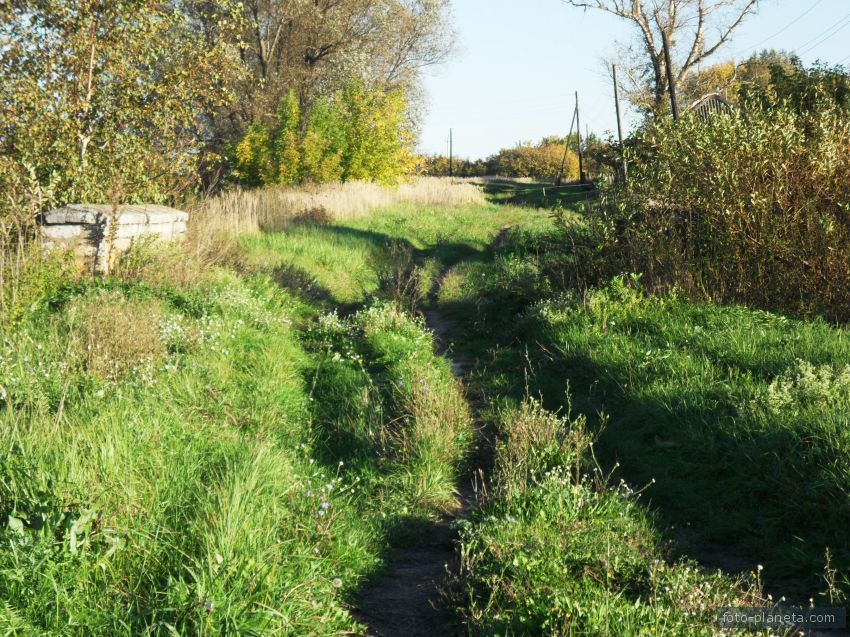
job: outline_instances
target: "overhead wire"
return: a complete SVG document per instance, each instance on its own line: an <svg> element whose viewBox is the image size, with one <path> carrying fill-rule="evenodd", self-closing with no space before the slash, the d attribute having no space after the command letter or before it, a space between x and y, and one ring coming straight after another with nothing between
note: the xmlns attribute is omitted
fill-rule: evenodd
<svg viewBox="0 0 850 637"><path fill-rule="evenodd" d="M816 0L816 2L804 12L798 16L781 29L766 38L751 46L740 50L736 52L738 55L758 48L764 44L785 32L809 14L823 2L823 0Z"/></svg>
<svg viewBox="0 0 850 637"><path fill-rule="evenodd" d="M802 55L818 47L822 44L836 35L845 28L850 25L850 14L848 14L838 22L805 43L796 49L797 55Z"/></svg>

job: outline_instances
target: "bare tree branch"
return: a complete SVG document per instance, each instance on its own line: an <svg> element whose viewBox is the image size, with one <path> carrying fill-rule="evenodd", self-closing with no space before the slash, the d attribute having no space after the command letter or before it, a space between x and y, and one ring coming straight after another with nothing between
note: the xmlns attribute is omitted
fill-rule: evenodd
<svg viewBox="0 0 850 637"><path fill-rule="evenodd" d="M641 64L651 69L654 112L660 112L668 88L661 35L665 35L671 44L671 55L675 69L673 75L677 83L685 79L694 68L714 54L731 39L734 33L749 15L755 12L761 0L646 0L647 8L642 0L564 0L570 5L578 8L599 10L613 15L632 23L640 35L642 54ZM719 32L716 40L706 45L706 32L711 28L716 28Z"/></svg>

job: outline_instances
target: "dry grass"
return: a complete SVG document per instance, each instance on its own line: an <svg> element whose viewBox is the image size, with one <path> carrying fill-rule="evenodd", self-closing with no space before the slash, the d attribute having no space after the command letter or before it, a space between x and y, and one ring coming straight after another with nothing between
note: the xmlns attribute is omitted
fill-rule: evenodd
<svg viewBox="0 0 850 637"><path fill-rule="evenodd" d="M92 375L106 381L114 382L133 373L152 378L154 371L165 358L166 350L160 336L160 326L163 316L162 309L158 303L127 300L117 295L108 295L85 307L82 324L86 350L87 368Z"/></svg>
<svg viewBox="0 0 850 637"><path fill-rule="evenodd" d="M330 220L352 219L382 208L400 204L410 204L426 206L453 206L486 202L481 189L470 182L434 177L423 177L395 186L383 186L366 182L352 182L295 188L277 187L249 190L235 190L207 200L193 213L192 233L196 240L204 241L206 237L248 234L266 230L273 231L287 226L294 218L308 214L313 217L319 211Z"/></svg>
<svg viewBox="0 0 850 637"><path fill-rule="evenodd" d="M511 177L496 175L488 175L486 176L481 176L464 178L463 181L474 184L486 184L496 182L507 182L519 184L531 184L540 183L541 179L533 177Z"/></svg>

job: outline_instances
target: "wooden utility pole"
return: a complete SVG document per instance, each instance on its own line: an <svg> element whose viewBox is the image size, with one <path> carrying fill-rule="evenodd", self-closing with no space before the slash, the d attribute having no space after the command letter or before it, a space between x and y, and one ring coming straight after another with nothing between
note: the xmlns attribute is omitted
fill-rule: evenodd
<svg viewBox="0 0 850 637"><path fill-rule="evenodd" d="M576 111L574 110L568 135L565 142L565 149L560 170L555 185L560 186L563 180L566 162L568 155L569 145L576 119Z"/></svg>
<svg viewBox="0 0 850 637"><path fill-rule="evenodd" d="M669 95L670 97L673 119L678 120L679 116L676 95L676 88L671 61L669 40L666 33L662 28L662 38Z"/></svg>
<svg viewBox="0 0 850 637"><path fill-rule="evenodd" d="M575 94L576 104L576 120L577 126L576 126L578 146L579 166L579 175L581 184L585 183L586 179L584 171L584 166L582 146L581 140L579 106L577 90Z"/></svg>
<svg viewBox="0 0 850 637"><path fill-rule="evenodd" d="M623 145L623 138L620 107L619 94L616 65L612 65L614 87L615 107L616 112L618 136L622 161L623 180L625 184L628 180L627 161L625 157Z"/></svg>
<svg viewBox="0 0 850 637"><path fill-rule="evenodd" d="M453 178L453 130L454 129L450 128L449 141L449 176Z"/></svg>

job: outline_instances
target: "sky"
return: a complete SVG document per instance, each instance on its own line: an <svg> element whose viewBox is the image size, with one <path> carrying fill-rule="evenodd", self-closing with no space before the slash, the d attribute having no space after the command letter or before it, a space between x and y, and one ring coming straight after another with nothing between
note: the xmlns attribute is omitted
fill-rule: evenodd
<svg viewBox="0 0 850 637"><path fill-rule="evenodd" d="M458 34L459 51L448 62L425 71L427 109L418 150L427 153L446 153L449 128L453 129L455 156L465 158L485 157L521 141L536 141L547 135L568 133L576 90L579 94L582 127L603 136L616 131L612 81L603 61L616 51L615 41L629 42L633 34L625 21L599 11L578 9L560 0L454 0L454 21ZM816 60L850 66L850 0L763 0L759 12L742 25L733 38L712 60L743 59L764 48L794 50L807 66ZM627 130L635 118L626 113Z"/></svg>

